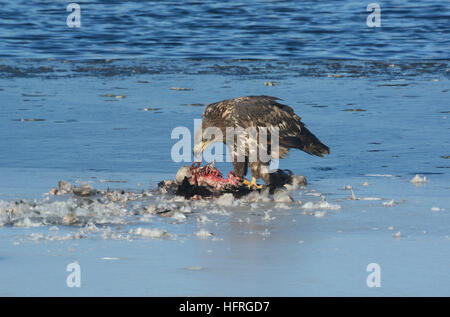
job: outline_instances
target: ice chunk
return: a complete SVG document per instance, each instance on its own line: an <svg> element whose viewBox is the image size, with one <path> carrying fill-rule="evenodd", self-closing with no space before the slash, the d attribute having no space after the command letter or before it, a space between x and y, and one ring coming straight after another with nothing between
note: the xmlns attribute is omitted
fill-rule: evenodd
<svg viewBox="0 0 450 317"><path fill-rule="evenodd" d="M58 194L66 194L72 191L72 186L69 184L63 181L59 181L58 184Z"/></svg>
<svg viewBox="0 0 450 317"><path fill-rule="evenodd" d="M181 222L185 220L186 220L186 216L183 213L179 212L175 212L172 216L173 219L179 222Z"/></svg>
<svg viewBox="0 0 450 317"><path fill-rule="evenodd" d="M181 206L179 210L181 212L185 214L193 213L192 212L192 208L188 205L183 205L185 206Z"/></svg>
<svg viewBox="0 0 450 317"><path fill-rule="evenodd" d="M394 200L390 200L386 202L382 202L382 205L388 207L394 206L396 203Z"/></svg>
<svg viewBox="0 0 450 317"><path fill-rule="evenodd" d="M255 191L252 192L242 198L241 199L241 200L246 201L250 203L257 202L260 200L260 196L259 192Z"/></svg>
<svg viewBox="0 0 450 317"><path fill-rule="evenodd" d="M89 196L93 194L94 193L93 190L90 185L86 183L82 183L81 187L73 187L72 190L75 195L82 196Z"/></svg>
<svg viewBox="0 0 450 317"><path fill-rule="evenodd" d="M176 196L172 198L172 201L177 202L184 202L187 200L182 196Z"/></svg>
<svg viewBox="0 0 450 317"><path fill-rule="evenodd" d="M409 181L413 184L420 184L428 182L428 180L425 176L423 177L419 177L421 176L417 174Z"/></svg>
<svg viewBox="0 0 450 317"><path fill-rule="evenodd" d="M276 203L274 207L277 209L290 209L292 208L284 203Z"/></svg>
<svg viewBox="0 0 450 317"><path fill-rule="evenodd" d="M147 213L152 214L156 213L156 205L153 203L152 203L148 205L145 210Z"/></svg>
<svg viewBox="0 0 450 317"><path fill-rule="evenodd" d="M315 213L314 211L314 216L318 218L322 218L328 213L325 211L316 211Z"/></svg>
<svg viewBox="0 0 450 317"><path fill-rule="evenodd" d="M195 271L199 271L205 269L201 266L191 266L184 268L187 270Z"/></svg>
<svg viewBox="0 0 450 317"><path fill-rule="evenodd" d="M226 193L217 199L216 203L221 206L232 206L234 201L234 198L232 194L230 193Z"/></svg>
<svg viewBox="0 0 450 317"><path fill-rule="evenodd" d="M308 202L304 204L301 208L308 210L322 209L325 210L337 210L341 209L341 206L337 204L332 204L326 201L323 201L319 202L315 202L317 203L312 202Z"/></svg>
<svg viewBox="0 0 450 317"><path fill-rule="evenodd" d="M120 258L116 257L103 257L100 259L105 260L120 260Z"/></svg>
<svg viewBox="0 0 450 317"><path fill-rule="evenodd" d="M40 222L36 222L32 221L29 217L24 217L14 224L15 227L23 227L27 228L32 227L38 227L42 224Z"/></svg>
<svg viewBox="0 0 450 317"><path fill-rule="evenodd" d="M212 209L210 209L206 212L209 214L214 214L224 216L228 216L232 214L224 209L220 209L214 208Z"/></svg>
<svg viewBox="0 0 450 317"><path fill-rule="evenodd" d="M262 218L263 220L268 222L269 221L276 219L275 217L271 217L270 214L270 212L268 211L264 211L264 216Z"/></svg>
<svg viewBox="0 0 450 317"><path fill-rule="evenodd" d="M208 231L204 229L202 229L195 233L195 236L199 237L197 238L205 239L210 237L214 235Z"/></svg>
<svg viewBox="0 0 450 317"><path fill-rule="evenodd" d="M267 202L271 201L271 198L269 196L269 188L267 188L260 192L254 191L243 197L239 200L250 203L259 202Z"/></svg>
<svg viewBox="0 0 450 317"><path fill-rule="evenodd" d="M273 196L275 202L280 202L285 203L292 202L293 200L288 191L280 189L276 191L275 192Z"/></svg>
<svg viewBox="0 0 450 317"><path fill-rule="evenodd" d="M205 215L199 215L197 218L197 222L202 223L206 223L212 221Z"/></svg>
<svg viewBox="0 0 450 317"><path fill-rule="evenodd" d="M89 223L83 228L84 230L84 232L89 233L95 233L100 231L100 229L93 223Z"/></svg>
<svg viewBox="0 0 450 317"><path fill-rule="evenodd" d="M75 213L68 213L68 214L64 216L63 221L64 224L68 225L72 225L77 223L78 222L78 218Z"/></svg>
<svg viewBox="0 0 450 317"><path fill-rule="evenodd" d="M159 229L157 228L151 229L143 228L139 227L139 228L130 231L130 233L147 238L157 239L170 238L173 236L173 235L164 230Z"/></svg>

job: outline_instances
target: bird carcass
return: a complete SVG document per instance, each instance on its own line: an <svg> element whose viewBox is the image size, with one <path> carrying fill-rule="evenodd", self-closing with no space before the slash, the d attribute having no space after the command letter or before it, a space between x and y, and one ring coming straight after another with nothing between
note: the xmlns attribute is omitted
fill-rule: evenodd
<svg viewBox="0 0 450 317"><path fill-rule="evenodd" d="M244 179L240 178L232 171L229 172L228 177L224 177L222 173L214 166L214 162L203 166L199 163L195 163L190 166L182 166L178 171L174 180L166 180L159 183L158 188L159 192L172 194L183 196L187 199L194 199L218 197L226 193L231 193L238 198L248 194L253 191L264 190L249 186L244 183ZM289 170L280 170L270 174L271 185L268 186L268 190L272 192L275 188L301 181L303 180L296 178ZM306 179L304 179L302 185L306 184Z"/></svg>

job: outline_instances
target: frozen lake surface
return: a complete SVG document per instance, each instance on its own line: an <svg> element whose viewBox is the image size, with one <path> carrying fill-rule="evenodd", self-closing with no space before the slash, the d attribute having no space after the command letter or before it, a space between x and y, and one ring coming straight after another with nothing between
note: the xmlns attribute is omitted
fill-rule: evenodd
<svg viewBox="0 0 450 317"><path fill-rule="evenodd" d="M78 62L58 60L0 60L0 295L136 295L211 296L382 295L450 295L450 229L449 124L450 64L445 61L366 62L362 61L192 60L102 60ZM331 150L331 155L322 159L295 150L280 165L306 177L309 185L290 191L293 202L278 202L267 196L204 202L192 202L153 193L159 180L173 178L181 163L173 162L169 153L175 141L170 136L173 128L183 125L193 130L193 120L200 118L205 104L232 97L261 94L277 96L296 111L307 125ZM60 179L78 186L85 182L97 189L122 189L137 195L119 194L109 201L88 200L71 195L55 196L45 195ZM81 288L66 287L67 265L75 261L81 266ZM379 263L381 270L381 288L369 288L366 283L368 263ZM418 174L427 181L413 184L409 181ZM224 173L230 168L229 164L219 162L218 167ZM163 217L154 210L167 210Z"/></svg>

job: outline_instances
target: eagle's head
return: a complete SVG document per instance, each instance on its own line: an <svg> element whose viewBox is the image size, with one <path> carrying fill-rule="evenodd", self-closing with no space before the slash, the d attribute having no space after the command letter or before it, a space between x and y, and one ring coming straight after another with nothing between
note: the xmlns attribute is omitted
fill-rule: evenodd
<svg viewBox="0 0 450 317"><path fill-rule="evenodd" d="M194 140L193 154L196 161L201 160L201 155L205 149L205 148L214 143L219 142L223 142L223 137L221 129L215 123L211 121L204 117L201 127L199 127L195 133Z"/></svg>

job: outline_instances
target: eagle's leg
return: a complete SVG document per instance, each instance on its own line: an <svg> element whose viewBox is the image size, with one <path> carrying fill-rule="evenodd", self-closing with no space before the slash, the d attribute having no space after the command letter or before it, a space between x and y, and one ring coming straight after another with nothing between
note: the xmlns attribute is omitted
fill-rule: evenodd
<svg viewBox="0 0 450 317"><path fill-rule="evenodd" d="M235 174L243 180L243 184L248 186L249 188L253 188L255 187L260 189L262 186L257 185L255 177L252 177L252 181L248 181L245 177L247 173L248 167L248 157L246 156L244 162L233 161L233 166Z"/></svg>
<svg viewBox="0 0 450 317"><path fill-rule="evenodd" d="M245 177L247 173L248 167L248 158L246 157L244 162L239 162L236 160L232 162L235 175L239 177L245 181Z"/></svg>
<svg viewBox="0 0 450 317"><path fill-rule="evenodd" d="M255 188L261 189L263 186L256 183L257 178L261 178L265 181L266 181L265 174L265 165L262 164L264 163L258 162L252 162L251 161L250 166L252 177L252 181L247 184L249 188L252 188L257 187Z"/></svg>

